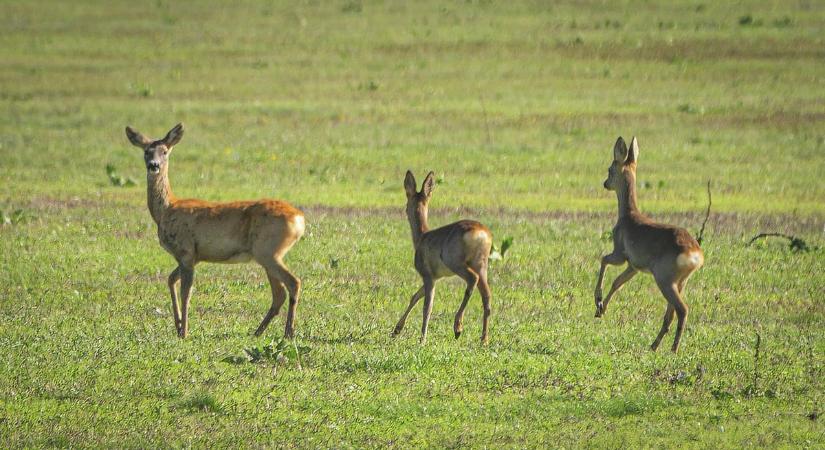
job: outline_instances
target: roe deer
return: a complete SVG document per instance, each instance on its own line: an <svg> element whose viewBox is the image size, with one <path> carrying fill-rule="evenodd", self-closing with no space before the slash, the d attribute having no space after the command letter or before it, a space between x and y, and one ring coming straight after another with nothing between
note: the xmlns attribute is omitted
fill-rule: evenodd
<svg viewBox="0 0 825 450"><path fill-rule="evenodd" d="M640 212L637 206L635 186L636 168L639 152L638 141L633 137L629 151L623 139L619 137L615 144L613 161L608 171L608 177L603 184L605 188L616 192L618 200L618 220L612 231L613 251L602 258L595 291L596 317L603 316L612 297L628 281L640 271L651 273L668 303L661 330L650 348L655 351L668 330L675 314L678 320L672 351L677 352L688 314L688 307L682 297L686 281L692 273L702 266L705 259L698 243L685 229L655 222ZM620 265L628 262L628 268L615 279L606 297L602 301L602 288L604 273L607 265Z"/></svg>
<svg viewBox="0 0 825 450"><path fill-rule="evenodd" d="M158 235L161 246L177 260L178 266L168 277L168 285L171 295L173 316L178 334L182 339L188 335L188 310L195 266L199 262L241 263L253 259L265 269L271 286L272 304L254 335L261 335L273 317L278 314L289 291L289 307L285 328L285 337L294 337L294 318L300 293L301 281L289 271L282 260L285 254L303 235L305 225L303 213L284 201L273 200L244 201L220 203L189 199L178 199L173 195L168 178L168 156L183 136L183 124L178 124L161 140L152 140L130 127L126 127L126 135L132 144L143 149L147 173L149 211L158 228ZM181 310L178 306L178 296L174 287L180 279Z"/></svg>
<svg viewBox="0 0 825 450"><path fill-rule="evenodd" d="M457 275L467 282L463 300L455 316L454 331L456 339L462 334L464 311L475 287L478 286L484 308L481 342L486 345L488 341L488 325L491 312L491 294L487 279L488 260L492 244L492 234L488 228L476 221L463 220L432 230L428 226L428 204L434 188L434 175L431 171L425 179L420 192L416 192L416 182L412 173L407 171L404 183L407 199L406 212L411 229L415 253L414 264L423 281L423 286L413 295L407 308L394 329L393 336L399 335L410 312L423 295L424 299L421 344L426 342L428 323L431 314L436 279Z"/></svg>

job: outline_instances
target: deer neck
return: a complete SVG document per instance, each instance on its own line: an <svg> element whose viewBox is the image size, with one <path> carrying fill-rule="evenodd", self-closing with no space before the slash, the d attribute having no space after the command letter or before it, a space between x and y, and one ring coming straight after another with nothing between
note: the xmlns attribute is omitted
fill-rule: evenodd
<svg viewBox="0 0 825 450"><path fill-rule="evenodd" d="M162 218L165 211L170 205L174 198L168 178L168 170L167 165L163 165L158 174L147 174L148 198L148 205L152 218L159 226Z"/></svg>
<svg viewBox="0 0 825 450"><path fill-rule="evenodd" d="M428 211L426 206L415 209L410 214L409 212L408 217L410 225L414 247L417 248L422 238L423 234L429 231L428 220Z"/></svg>
<svg viewBox="0 0 825 450"><path fill-rule="evenodd" d="M636 178L634 170L625 170L624 176L617 190L618 208L619 217L621 218L630 216L631 213L639 211L637 204L636 193Z"/></svg>

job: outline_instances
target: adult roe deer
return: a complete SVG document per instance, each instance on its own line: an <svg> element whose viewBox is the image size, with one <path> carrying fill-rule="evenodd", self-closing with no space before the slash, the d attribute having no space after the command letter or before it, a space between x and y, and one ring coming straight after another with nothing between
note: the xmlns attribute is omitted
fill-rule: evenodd
<svg viewBox="0 0 825 450"><path fill-rule="evenodd" d="M423 295L424 299L421 344L425 343L434 295L435 283L438 279L455 275L460 277L467 283L463 300L455 316L454 331L456 339L462 334L464 311L476 285L481 295L484 310L481 340L482 344L488 344L488 325L491 312L491 294L487 279L488 260L492 244L492 234L488 228L476 221L463 220L432 230L428 227L428 204L434 188L434 175L432 171L427 175L419 193L413 173L407 171L404 183L407 199L406 213L411 229L415 253L414 264L423 281L423 286L413 295L407 308L398 322L393 332L393 337L401 333L410 312Z"/></svg>
<svg viewBox="0 0 825 450"><path fill-rule="evenodd" d="M701 267L704 261L703 253L697 241L685 229L655 222L640 212L637 206L635 185L639 146L634 136L629 150L620 136L614 146L614 157L604 184L604 188L617 192L619 219L613 229L613 251L602 258L595 291L596 317L604 316L610 300L617 291L640 271L650 272L668 303L661 330L651 346L651 350L656 350L671 324L675 313L678 321L672 351L677 352L688 314L688 307L682 297L686 281L692 273ZM620 265L628 262L628 268L616 277L606 297L602 302L602 288L604 273L607 265Z"/></svg>
<svg viewBox="0 0 825 450"><path fill-rule="evenodd" d="M168 281L175 324L179 337L184 338L188 335L188 308L196 263L203 262L240 263L253 259L265 269L271 286L272 304L254 335L261 335L273 317L278 314L289 291L289 307L285 328L285 337L294 337L294 318L300 293L301 281L289 271L283 261L285 254L303 235L305 225L303 213L284 201L270 200L226 202L210 202L194 199L178 199L173 195L168 178L168 158L173 148L181 139L184 131L183 124L177 124L163 139L154 140L127 126L126 134L130 142L144 151L144 160L147 168L148 206L151 215L158 227L158 236L162 247L176 259L178 266L169 276ZM181 310L178 306L178 296L174 287L180 279Z"/></svg>

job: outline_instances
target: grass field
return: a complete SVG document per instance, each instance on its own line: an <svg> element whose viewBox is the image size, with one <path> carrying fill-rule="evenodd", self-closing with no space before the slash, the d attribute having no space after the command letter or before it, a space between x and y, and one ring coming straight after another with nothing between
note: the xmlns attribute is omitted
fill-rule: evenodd
<svg viewBox="0 0 825 450"><path fill-rule="evenodd" d="M182 2L0 1L0 448L12 447L649 447L825 447L825 335L825 2L801 1L444 2ZM260 266L200 264L196 273L188 339L175 337L165 279L176 263L161 248L147 207L142 154L125 140L125 124L157 137L182 120L188 131L170 159L171 184L177 196L223 200L266 197L286 199L306 212L308 231L286 260L303 282L295 344L308 349L299 362L289 355L248 362L243 349L264 349L284 333L280 315L261 339L251 335L270 304L269 286ZM696 232L704 217L706 181L712 182L713 206L703 245L707 262L686 287L691 313L679 355L668 353L672 332L657 354L649 351L666 305L650 276L639 276L625 287L604 319L594 319L593 292L599 257L611 249L608 234L615 220L615 195L601 188L618 135L640 137L639 194L643 211ZM420 281L414 270L402 181L406 169L438 176L429 222L435 227L463 217L487 223L498 241L513 236L515 246L489 269L494 303L489 347L479 346L481 307L477 294L470 303L461 340L452 338L452 320L464 287L457 279L438 284L428 345L419 346L420 306L396 340L389 333ZM781 238L745 244L761 231L791 233L808 243L809 252L791 251ZM607 286L620 271L608 270Z"/></svg>

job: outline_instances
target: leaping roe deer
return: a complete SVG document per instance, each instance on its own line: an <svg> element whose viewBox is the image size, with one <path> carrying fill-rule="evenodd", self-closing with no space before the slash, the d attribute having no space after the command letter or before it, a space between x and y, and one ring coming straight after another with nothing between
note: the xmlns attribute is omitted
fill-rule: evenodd
<svg viewBox="0 0 825 450"><path fill-rule="evenodd" d="M703 253L698 243L685 229L655 222L640 212L637 206L635 185L639 146L634 136L629 150L620 136L615 144L613 161L608 170L608 177L603 184L605 188L616 192L618 200L618 220L612 231L613 251L601 259L601 265L595 290L596 318L605 314L609 302L616 292L640 271L651 273L668 304L660 331L650 348L655 351L669 329L675 313L678 321L672 351L677 352L688 314L688 307L682 297L686 282L692 273L701 267L704 261ZM629 265L614 281L606 297L602 301L602 288L604 273L607 265L623 265L626 261Z"/></svg>
<svg viewBox="0 0 825 450"><path fill-rule="evenodd" d="M462 334L464 311L476 285L481 295L484 310L481 343L488 344L488 325L491 312L491 294L487 279L488 260L492 244L492 234L488 228L476 221L463 220L432 230L428 227L428 206L434 187L434 173L427 174L419 193L413 173L407 171L404 183L407 199L406 213L411 229L415 253L414 264L423 281L423 285L412 297L408 306L393 331L393 336L397 336L402 331L409 314L420 298L424 297L423 317L421 343L425 343L434 295L435 283L438 279L455 275L460 277L467 283L463 300L455 316L454 331L456 339Z"/></svg>
<svg viewBox="0 0 825 450"><path fill-rule="evenodd" d="M185 338L188 333L188 312L195 265L200 262L238 263L253 260L265 268L271 286L272 304L254 335L262 335L272 318L279 313L288 292L289 306L285 328L285 337L294 337L294 320L300 293L301 281L289 271L283 261L285 254L301 238L305 227L303 213L284 201L275 200L242 201L221 203L190 199L178 199L173 195L168 178L168 159L173 147L181 140L184 129L182 124L177 124L163 139L154 140L127 126L126 134L130 142L143 150L147 174L149 212L158 227L158 236L162 247L176 259L178 266L168 277L175 326L180 337ZM182 309L179 309L175 287L179 280Z"/></svg>

